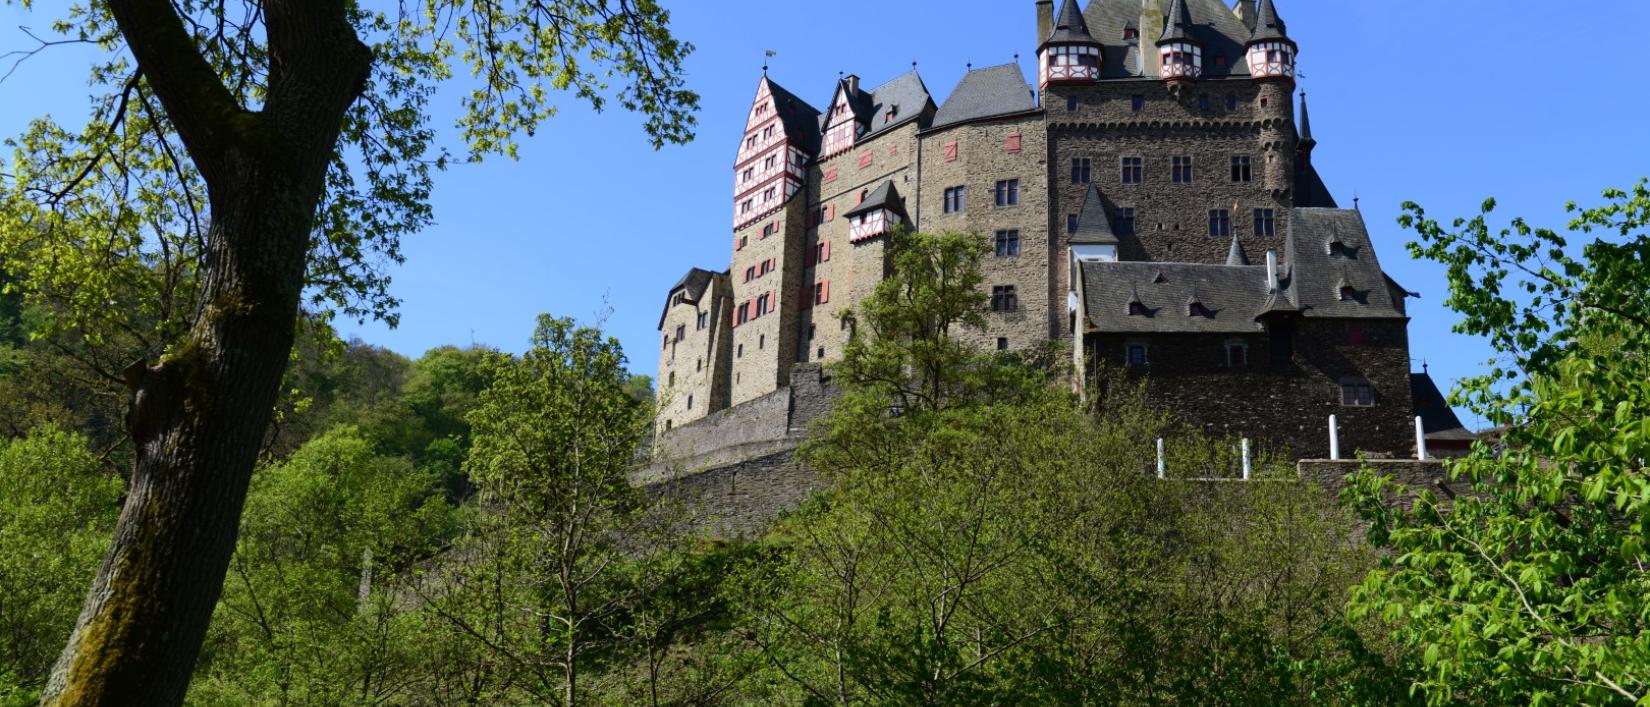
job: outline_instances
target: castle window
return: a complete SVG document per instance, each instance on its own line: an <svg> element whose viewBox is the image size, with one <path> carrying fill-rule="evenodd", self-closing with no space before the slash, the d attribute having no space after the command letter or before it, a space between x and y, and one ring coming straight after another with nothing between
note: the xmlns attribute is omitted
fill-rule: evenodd
<svg viewBox="0 0 1650 707"><path fill-rule="evenodd" d="M671 371L668 376L668 386L673 388L676 384L676 375L674 371Z"/></svg>
<svg viewBox="0 0 1650 707"><path fill-rule="evenodd" d="M1257 209L1254 211L1255 233L1256 237L1275 237L1276 233L1276 218L1274 209Z"/></svg>
<svg viewBox="0 0 1650 707"><path fill-rule="evenodd" d="M1190 184L1194 182L1193 163L1193 158L1190 156L1178 156L1172 158L1172 182L1179 184Z"/></svg>
<svg viewBox="0 0 1650 707"><path fill-rule="evenodd" d="M697 314L696 330L704 330L708 324L708 312L701 312Z"/></svg>
<svg viewBox="0 0 1650 707"><path fill-rule="evenodd" d="M1016 206L1019 201L1019 184L1017 179L1006 180L998 181L995 188L996 206L1001 207Z"/></svg>
<svg viewBox="0 0 1650 707"><path fill-rule="evenodd" d="M1359 378L1347 378L1341 380L1341 405L1348 407L1374 407L1376 403L1372 385L1366 380Z"/></svg>
<svg viewBox="0 0 1650 707"><path fill-rule="evenodd" d="M1016 286L1010 285L1006 286L993 286L991 305L994 312L1004 313L1017 311L1018 305Z"/></svg>
<svg viewBox="0 0 1650 707"><path fill-rule="evenodd" d="M767 314L772 310L770 310L771 294L765 294L758 297L756 301L756 312L755 316L758 318Z"/></svg>
<svg viewBox="0 0 1650 707"><path fill-rule="evenodd" d="M761 350L765 347L765 335L761 335L759 338L758 349Z"/></svg>
<svg viewBox="0 0 1650 707"><path fill-rule="evenodd" d="M757 137L754 135L752 135L747 138L746 145L746 149L753 149L756 145L757 141Z"/></svg>
<svg viewBox="0 0 1650 707"><path fill-rule="evenodd" d="M824 347L820 347L817 351L817 360L823 360L826 356L826 351Z"/></svg>
<svg viewBox="0 0 1650 707"><path fill-rule="evenodd" d="M1199 110L1206 113L1211 111L1211 102L1209 97L1206 93L1199 96Z"/></svg>
<svg viewBox="0 0 1650 707"><path fill-rule="evenodd" d="M754 200L748 199L741 204L741 214L748 214L752 209L754 204Z"/></svg>
<svg viewBox="0 0 1650 707"><path fill-rule="evenodd" d="M1143 183L1143 157L1124 157L1121 162L1122 166L1122 184L1139 184Z"/></svg>
<svg viewBox="0 0 1650 707"><path fill-rule="evenodd" d="M812 295L813 302L817 305L822 305L828 303L829 299L829 281L822 281L814 285Z"/></svg>
<svg viewBox="0 0 1650 707"><path fill-rule="evenodd" d="M1260 100L1260 105L1263 109L1269 107L1269 99L1263 97Z"/></svg>
<svg viewBox="0 0 1650 707"><path fill-rule="evenodd" d="M746 324L750 319L750 312L751 302L740 303L736 316L736 324Z"/></svg>
<svg viewBox="0 0 1650 707"><path fill-rule="evenodd" d="M1244 368L1248 366L1248 345L1241 342L1229 342L1226 346L1227 360L1228 366L1232 368Z"/></svg>
<svg viewBox="0 0 1650 707"><path fill-rule="evenodd" d="M696 360L696 372L701 372L703 369L703 360L704 359L700 358Z"/></svg>
<svg viewBox="0 0 1650 707"><path fill-rule="evenodd" d="M665 430L670 431L673 427L673 421L667 419Z"/></svg>
<svg viewBox="0 0 1650 707"><path fill-rule="evenodd" d="M957 186L944 190L944 213L959 213L963 211L965 207L966 186Z"/></svg>
<svg viewBox="0 0 1650 707"><path fill-rule="evenodd" d="M1331 257L1347 258L1351 258L1351 253L1347 246L1342 242L1337 240L1330 243L1328 247L1328 252Z"/></svg>
<svg viewBox="0 0 1650 707"><path fill-rule="evenodd" d="M1145 100L1143 95L1134 95L1132 98L1132 108L1133 112L1138 113L1143 111Z"/></svg>
<svg viewBox="0 0 1650 707"><path fill-rule="evenodd" d="M687 410L692 411L694 404L694 396L690 394L687 399Z"/></svg>
<svg viewBox="0 0 1650 707"><path fill-rule="evenodd" d="M1071 182L1078 185L1090 183L1092 178L1092 160L1088 158L1072 159L1072 170Z"/></svg>
<svg viewBox="0 0 1650 707"><path fill-rule="evenodd" d="M738 242L736 250L743 250L747 246L748 242L748 236L741 236Z"/></svg>
<svg viewBox="0 0 1650 707"><path fill-rule="evenodd" d="M1339 300L1343 302L1352 302L1356 301L1357 295L1356 289L1351 286L1342 286L1339 291Z"/></svg>
<svg viewBox="0 0 1650 707"><path fill-rule="evenodd" d="M1230 211L1222 209L1218 209L1209 211L1209 228L1211 237L1220 238L1228 238L1231 234Z"/></svg>
<svg viewBox="0 0 1650 707"><path fill-rule="evenodd" d="M777 156L770 156L766 158L764 165L764 169L771 169L776 165Z"/></svg>
<svg viewBox="0 0 1650 707"><path fill-rule="evenodd" d="M675 337L675 341L678 342L685 340L685 325L679 325L676 330Z"/></svg>
<svg viewBox="0 0 1650 707"><path fill-rule="evenodd" d="M997 351L1004 351L1008 350L1009 346L1009 341L1007 338L999 337L997 340Z"/></svg>
<svg viewBox="0 0 1650 707"><path fill-rule="evenodd" d="M1079 225L1079 216L1076 214L1068 214L1066 219L1067 223L1067 229L1068 233L1075 233Z"/></svg>
<svg viewBox="0 0 1650 707"><path fill-rule="evenodd" d="M1234 93L1230 93L1226 99L1226 106L1228 111L1236 111L1238 104L1238 96Z"/></svg>
<svg viewBox="0 0 1650 707"><path fill-rule="evenodd" d="M1253 175L1251 158L1248 156L1233 156L1231 161L1232 163L1232 182L1237 183L1251 183Z"/></svg>
<svg viewBox="0 0 1650 707"><path fill-rule="evenodd" d="M995 253L997 258L1017 257L1020 253L1020 234L1018 230L998 230L995 235Z"/></svg>
<svg viewBox="0 0 1650 707"><path fill-rule="evenodd" d="M662 351L669 348L671 342L670 338L668 334L663 335Z"/></svg>
<svg viewBox="0 0 1650 707"><path fill-rule="evenodd" d="M1346 341L1349 346L1360 347L1365 344L1365 336L1361 325L1355 324L1348 324L1346 330Z"/></svg>
<svg viewBox="0 0 1650 707"><path fill-rule="evenodd" d="M816 325L810 325L808 330L807 337L807 341L811 342L815 339L816 335Z"/></svg>
<svg viewBox="0 0 1650 707"><path fill-rule="evenodd" d="M1118 209L1115 228L1116 233L1121 236L1128 235L1134 235L1136 231L1136 212L1134 208L1130 207Z"/></svg>
<svg viewBox="0 0 1650 707"><path fill-rule="evenodd" d="M1204 305L1200 302L1194 302L1189 305L1188 312L1188 317L1201 318L1212 318L1212 312Z"/></svg>
<svg viewBox="0 0 1650 707"><path fill-rule="evenodd" d="M743 352L743 344L739 344L736 350L736 358L742 358ZM738 373L735 377L737 378Z"/></svg>
<svg viewBox="0 0 1650 707"><path fill-rule="evenodd" d="M1079 107L1079 99L1074 96L1067 98L1067 112L1076 112Z"/></svg>
<svg viewBox="0 0 1650 707"><path fill-rule="evenodd" d="M749 282L756 278L756 266L751 266L745 271L744 282Z"/></svg>
<svg viewBox="0 0 1650 707"><path fill-rule="evenodd" d="M863 204L865 200L869 194L869 190L862 190L857 197L856 205Z"/></svg>
<svg viewBox="0 0 1650 707"><path fill-rule="evenodd" d="M775 132L775 126L768 126L764 131L763 135L764 139L768 139L773 137Z"/></svg>
<svg viewBox="0 0 1650 707"><path fill-rule="evenodd" d="M743 171L742 177L742 181L747 182L751 181L754 176L754 168L748 168Z"/></svg>
<svg viewBox="0 0 1650 707"><path fill-rule="evenodd" d="M1135 27L1125 27L1123 34L1123 39L1126 41L1135 40L1139 40L1139 30Z"/></svg>
<svg viewBox="0 0 1650 707"><path fill-rule="evenodd" d="M776 187L771 187L765 190L763 197L764 202L775 200L777 194Z"/></svg>
<svg viewBox="0 0 1650 707"><path fill-rule="evenodd" d="M1137 301L1129 303L1128 310L1129 316L1147 316L1147 309L1143 303Z"/></svg>
<svg viewBox="0 0 1650 707"><path fill-rule="evenodd" d="M672 305L679 305L685 303L685 293L678 292L672 299Z"/></svg>
<svg viewBox="0 0 1650 707"><path fill-rule="evenodd" d="M1134 367L1145 367L1149 365L1148 352L1148 348L1145 344L1134 343L1126 345L1126 361L1129 366Z"/></svg>
<svg viewBox="0 0 1650 707"><path fill-rule="evenodd" d="M772 236L775 232L776 228L775 224L772 223L764 225L761 238L765 239Z"/></svg>

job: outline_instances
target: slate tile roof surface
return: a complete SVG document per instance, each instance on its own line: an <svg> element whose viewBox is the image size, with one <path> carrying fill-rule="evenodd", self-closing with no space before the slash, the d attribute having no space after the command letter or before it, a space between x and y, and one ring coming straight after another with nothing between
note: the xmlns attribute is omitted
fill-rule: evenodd
<svg viewBox="0 0 1650 707"><path fill-rule="evenodd" d="M886 181L868 195L864 201L853 209L844 213L848 218L880 209L887 209L904 217L905 213L903 202L892 181Z"/></svg>
<svg viewBox="0 0 1650 707"><path fill-rule="evenodd" d="M1221 0L1186 0L1191 22L1191 34L1202 46L1205 60L1202 78L1247 77L1246 47L1252 32ZM1139 26L1142 3L1138 0L1092 0L1084 12L1090 32L1104 47L1103 78L1113 79L1137 77L1141 75L1140 51L1156 51L1157 37L1141 37L1145 49L1124 39L1124 28ZM1214 57L1227 57L1227 67L1218 67Z"/></svg>
<svg viewBox="0 0 1650 707"><path fill-rule="evenodd" d="M1112 245L1120 243L1113 230L1097 185L1091 184L1085 197L1079 218L1077 230L1071 234L1070 243L1074 245Z"/></svg>
<svg viewBox="0 0 1650 707"><path fill-rule="evenodd" d="M1033 111L1038 108L1030 87L1017 64L1006 64L968 71L940 108L933 123L935 128L976 120Z"/></svg>

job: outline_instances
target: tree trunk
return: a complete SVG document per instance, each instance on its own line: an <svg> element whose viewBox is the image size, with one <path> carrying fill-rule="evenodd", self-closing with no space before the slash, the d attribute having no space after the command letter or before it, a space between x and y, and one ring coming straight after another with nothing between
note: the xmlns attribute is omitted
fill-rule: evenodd
<svg viewBox="0 0 1650 707"><path fill-rule="evenodd" d="M130 492L80 618L54 672L43 702L55 705L128 704L181 704L235 547L240 517L261 442L266 433L293 341L314 216L324 193L325 177L346 111L363 89L372 58L347 22L343 0L264 0L271 59L268 98L262 111L249 112L224 88L181 23L170 0L106 0L145 78L160 100L208 187L212 213L198 317L185 341L156 365L134 365L126 374L133 395L127 421L137 451Z"/></svg>

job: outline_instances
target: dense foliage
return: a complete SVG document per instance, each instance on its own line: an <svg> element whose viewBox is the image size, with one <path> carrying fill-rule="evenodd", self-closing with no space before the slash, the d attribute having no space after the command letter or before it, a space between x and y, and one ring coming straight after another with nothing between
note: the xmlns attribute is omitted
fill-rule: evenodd
<svg viewBox="0 0 1650 707"><path fill-rule="evenodd" d="M1412 204L1402 222L1420 234L1413 253L1447 264L1451 289L1448 305L1464 316L1456 330L1487 337L1501 356L1460 390L1460 399L1502 427L1498 445L1483 444L1450 472L1473 483L1474 495L1442 500L1429 493L1411 509L1386 504L1387 481L1365 473L1354 495L1375 527L1371 537L1392 551L1389 567L1370 575L1354 597L1353 612L1390 622L1394 638L1421 658L1425 669L1414 677L1431 702L1650 703L1650 471L1650 267L1650 190L1643 181L1630 191L1609 190L1606 205L1584 209L1572 203L1568 236L1515 218L1505 230L1489 226L1495 202L1486 202L1481 215L1443 226Z"/></svg>

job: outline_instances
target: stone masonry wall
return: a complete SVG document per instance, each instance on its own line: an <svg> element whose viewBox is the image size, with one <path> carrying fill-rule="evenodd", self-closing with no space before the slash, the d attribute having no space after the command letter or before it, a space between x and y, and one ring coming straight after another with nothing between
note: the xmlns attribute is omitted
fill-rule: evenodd
<svg viewBox="0 0 1650 707"><path fill-rule="evenodd" d="M1063 249L1053 250L1050 242L1047 133L1041 112L947 127L922 134L920 229L927 232L957 231L982 235L993 249L983 261L984 287L988 295L993 287L1014 286L1018 305L1014 311L990 313L986 331L963 331L958 338L988 350L1005 338L1011 350L1024 350L1056 336L1056 316L1064 313L1064 292L1056 294L1049 278L1053 262L1066 258ZM1019 233L1019 255L996 258L995 235L1010 229ZM1018 180L1018 204L998 207L994 187L1003 180ZM945 189L966 186L964 210L953 213L945 213ZM955 159L947 160L950 144L956 145ZM1010 138L1018 136L1019 150L1011 149Z"/></svg>
<svg viewBox="0 0 1650 707"><path fill-rule="evenodd" d="M1403 320L1375 321L1305 320L1296 330L1293 360L1280 367L1271 360L1269 339L1265 333L1242 336L1223 335L1089 336L1091 355L1110 367L1123 366L1127 344L1146 343L1150 366L1139 373L1147 375L1149 396L1158 408L1175 411L1181 420L1210 435L1251 438L1293 459L1329 457L1327 424L1330 414L1339 417L1341 451L1345 457L1360 451L1396 459L1413 455L1413 406L1410 393L1407 333ZM1349 377L1366 378L1375 389L1375 408L1341 406L1341 379ZM1235 342L1248 344L1248 363L1237 371L1228 365L1226 345ZM1348 344L1347 327L1353 323L1363 329L1363 345Z"/></svg>
<svg viewBox="0 0 1650 707"><path fill-rule="evenodd" d="M693 422L727 406L726 389L727 364L722 355L727 346L729 300L725 283L718 274L697 303L684 302L668 306L661 331L663 347L657 381L660 406L658 417L660 431Z"/></svg>

